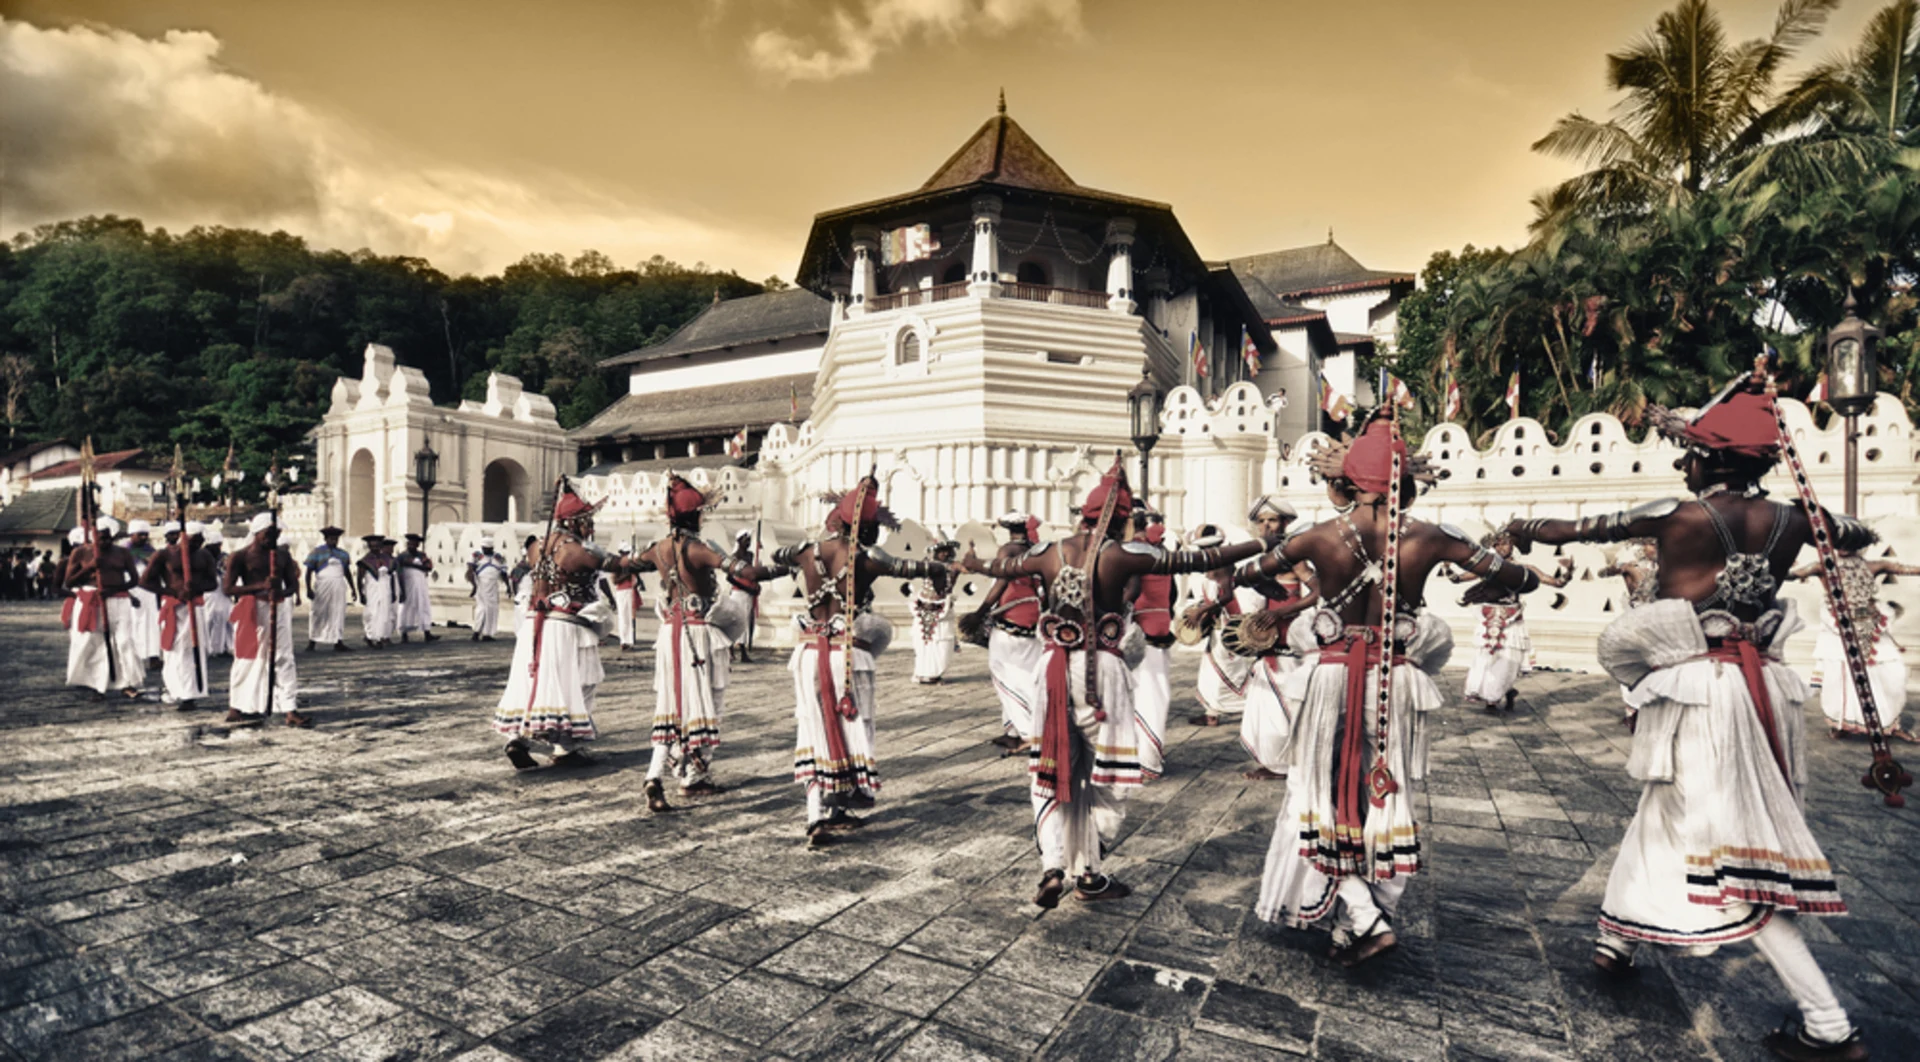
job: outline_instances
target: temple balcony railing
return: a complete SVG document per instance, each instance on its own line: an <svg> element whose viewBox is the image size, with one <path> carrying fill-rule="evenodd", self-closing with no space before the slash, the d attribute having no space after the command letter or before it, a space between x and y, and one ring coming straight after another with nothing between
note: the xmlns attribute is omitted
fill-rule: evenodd
<svg viewBox="0 0 1920 1062"><path fill-rule="evenodd" d="M1107 292L1062 288L1016 282L1001 284L1001 297L1014 300L1100 309L1107 309L1110 297Z"/></svg>
<svg viewBox="0 0 1920 1062"><path fill-rule="evenodd" d="M871 312L881 312L908 307L924 305L967 297L968 282L961 281L889 294L877 295L867 303Z"/></svg>

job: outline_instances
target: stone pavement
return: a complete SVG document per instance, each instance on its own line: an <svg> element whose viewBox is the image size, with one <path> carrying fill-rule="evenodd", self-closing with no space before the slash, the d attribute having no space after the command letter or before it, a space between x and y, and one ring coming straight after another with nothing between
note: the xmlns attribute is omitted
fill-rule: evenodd
<svg viewBox="0 0 1920 1062"><path fill-rule="evenodd" d="M1037 876L1023 771L984 745L998 718L979 650L963 652L947 687L912 686L908 651L882 658L880 752L886 787L871 826L826 853L803 850L801 792L790 780L792 687L779 655L736 670L718 775L729 791L673 816L649 816L641 794L652 693L648 654L608 652L598 769L514 776L484 723L505 677L510 645L459 642L300 656L315 731L225 732L214 709L189 715L89 701L60 687L65 646L53 606L0 607L0 1058L341 1059L1134 1059L1748 1059L1789 1000L1748 945L1706 959L1660 958L1629 986L1602 989L1587 972L1588 940L1611 851L1635 802L1613 687L1593 676L1533 675L1511 719L1452 709L1439 728L1427 801L1429 870L1408 891L1399 953L1356 973L1329 965L1324 934L1274 930L1249 914L1281 790L1245 781L1235 732L1173 726L1168 776L1135 799L1115 862L1136 895L1117 904L1042 912L1027 903ZM1855 915L1802 925L1880 1059L1920 1058L1920 810L1884 810L1857 784L1865 746L1814 740L1810 809ZM1175 681L1191 681L1195 657L1180 656Z"/></svg>

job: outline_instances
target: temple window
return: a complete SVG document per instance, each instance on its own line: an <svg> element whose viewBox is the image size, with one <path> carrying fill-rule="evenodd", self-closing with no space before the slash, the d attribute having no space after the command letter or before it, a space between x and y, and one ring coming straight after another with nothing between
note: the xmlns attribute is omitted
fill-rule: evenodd
<svg viewBox="0 0 1920 1062"><path fill-rule="evenodd" d="M1050 280L1048 270L1043 263L1032 261L1024 261L1017 266L1016 281L1021 284L1041 286L1050 286Z"/></svg>
<svg viewBox="0 0 1920 1062"><path fill-rule="evenodd" d="M902 366L911 365L919 362L922 357L922 347L921 340L917 332L910 329L902 332L896 348L896 364Z"/></svg>

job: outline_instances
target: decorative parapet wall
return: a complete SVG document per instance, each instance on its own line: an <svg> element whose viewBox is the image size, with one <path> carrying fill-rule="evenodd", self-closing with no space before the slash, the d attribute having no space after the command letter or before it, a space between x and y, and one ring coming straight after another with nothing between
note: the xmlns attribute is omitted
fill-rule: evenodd
<svg viewBox="0 0 1920 1062"><path fill-rule="evenodd" d="M1636 442L1616 417L1595 413L1576 421L1564 439L1553 440L1539 422L1524 417L1496 428L1488 449L1477 450L1462 427L1445 423L1430 430L1420 447L1447 474L1441 485L1420 500L1412 512L1422 519L1453 524L1477 536L1517 518L1575 518L1606 513L1665 498L1688 496L1675 463L1683 451L1652 433ZM1862 513L1884 539L1870 554L1888 552L1907 559L1920 557L1920 497L1914 489L1920 463L1910 420L1896 398L1882 393L1870 414L1861 418L1860 496ZM1625 590L1619 579L1597 575L1610 563L1614 549L1575 544L1560 552L1574 559L1575 581L1561 591L1546 587L1528 599L1528 624L1540 664L1592 670L1595 641L1601 629L1625 607ZM1842 505L1844 442L1839 418L1818 429L1804 404L1783 398L1783 412L1820 500L1835 511ZM1316 433L1302 438L1279 469L1279 489L1301 512L1300 527L1333 516L1332 505L1306 465L1306 458L1327 436ZM1797 603L1811 630L1791 643L1795 662L1806 667L1824 608L1818 584L1791 584L1783 594ZM1462 653L1471 651L1474 615L1457 603L1460 588L1438 581L1429 584L1429 605L1451 622ZM1896 639L1920 638L1920 610L1909 608L1893 625ZM1779 499L1794 498L1795 490L1783 467L1762 483ZM1527 560L1544 570L1559 562L1553 552L1538 548ZM1903 604L1915 598L1911 583L1886 588Z"/></svg>

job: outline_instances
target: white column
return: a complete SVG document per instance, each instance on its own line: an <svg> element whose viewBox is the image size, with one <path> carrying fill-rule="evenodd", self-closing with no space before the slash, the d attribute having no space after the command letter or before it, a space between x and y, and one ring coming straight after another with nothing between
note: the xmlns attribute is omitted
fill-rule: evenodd
<svg viewBox="0 0 1920 1062"><path fill-rule="evenodd" d="M1110 253L1107 284L1109 310L1117 313L1132 314L1136 307L1133 292L1134 287L1131 248L1134 241L1135 222L1128 218L1111 219L1107 225L1106 240Z"/></svg>
<svg viewBox="0 0 1920 1062"><path fill-rule="evenodd" d="M1000 294L997 237L997 226L1002 210L1002 201L996 196L982 196L972 201L973 223L972 271L969 277L968 296L980 298L995 298Z"/></svg>
<svg viewBox="0 0 1920 1062"><path fill-rule="evenodd" d="M848 317L863 316L869 311L868 303L875 297L875 256L878 251L878 230L868 227L854 229L853 236L854 261L851 288L851 303L848 309Z"/></svg>

